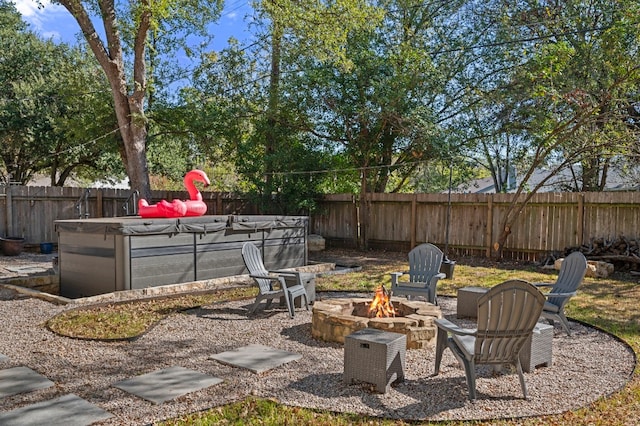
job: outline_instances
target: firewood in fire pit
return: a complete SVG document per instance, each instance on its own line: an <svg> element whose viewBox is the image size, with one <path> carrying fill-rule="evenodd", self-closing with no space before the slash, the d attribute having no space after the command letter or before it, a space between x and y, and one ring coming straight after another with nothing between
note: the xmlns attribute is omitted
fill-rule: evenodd
<svg viewBox="0 0 640 426"><path fill-rule="evenodd" d="M369 312L370 317L395 317L395 310L393 307L391 300L391 293L387 291L383 284L375 290L374 298L370 305Z"/></svg>

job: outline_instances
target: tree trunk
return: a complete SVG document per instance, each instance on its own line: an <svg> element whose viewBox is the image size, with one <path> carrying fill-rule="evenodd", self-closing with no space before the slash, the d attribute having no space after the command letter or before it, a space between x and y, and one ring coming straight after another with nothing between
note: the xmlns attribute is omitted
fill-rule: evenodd
<svg viewBox="0 0 640 426"><path fill-rule="evenodd" d="M113 0L97 0L105 30L106 44L99 37L86 9L80 1L70 0L58 0L77 21L89 46L108 79L111 89L118 126L122 139L121 155L133 190L137 190L142 198L150 199L151 193L146 152L147 127L144 111L144 105L146 94L146 78L145 49L150 25L151 13L148 9L140 15L138 26L135 30L135 39L133 47L133 81L130 95L127 83L122 41Z"/></svg>

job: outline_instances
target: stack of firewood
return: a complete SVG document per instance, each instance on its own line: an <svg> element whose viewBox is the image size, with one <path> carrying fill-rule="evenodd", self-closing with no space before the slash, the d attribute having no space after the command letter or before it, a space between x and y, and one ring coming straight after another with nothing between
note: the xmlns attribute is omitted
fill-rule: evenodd
<svg viewBox="0 0 640 426"><path fill-rule="evenodd" d="M640 264L640 241L637 239L632 239L621 236L613 239L601 238L591 238L587 244L584 244L578 248L589 260L601 260L617 262L634 263ZM577 251L575 249L569 251Z"/></svg>
<svg viewBox="0 0 640 426"><path fill-rule="evenodd" d="M573 252L578 251L582 252L588 260L609 262L614 264L617 270L640 269L640 239L630 238L622 236L615 238L591 238L589 242L580 246L566 247L563 253L557 252L549 253L547 257L543 260L542 265L551 266L558 258L562 258Z"/></svg>

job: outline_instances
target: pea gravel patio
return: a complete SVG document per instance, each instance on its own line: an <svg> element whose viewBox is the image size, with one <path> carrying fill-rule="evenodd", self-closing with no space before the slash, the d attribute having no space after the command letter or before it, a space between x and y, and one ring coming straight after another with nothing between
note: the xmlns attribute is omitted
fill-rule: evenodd
<svg viewBox="0 0 640 426"><path fill-rule="evenodd" d="M112 415L98 424L111 425L143 425L239 400L249 395L279 400L283 404L411 420L484 419L558 413L584 406L624 386L631 376L635 363L633 351L616 339L593 328L571 322L573 337L568 337L557 328L553 343L553 364L525 375L530 397L527 402L521 398L517 375L511 374L495 376L492 369L480 370L477 386L479 400L469 403L463 371L449 351L445 352L440 376L433 377L433 349L407 350L405 380L384 394L374 393L367 384L346 385L343 381L343 348L341 344L318 342L311 337L311 311L298 310L292 320L285 310L258 311L255 316L246 315L252 300L218 303L169 316L138 339L127 342L103 342L71 339L55 335L44 327L46 320L67 308L33 298L0 297L0 317L4 319L0 332L0 353L9 357L0 363L1 370L21 366L30 368L54 382L55 386L0 398L0 413L70 394L76 395ZM221 379L220 383L156 404L117 388L116 383L149 373L176 366ZM258 374L247 369L230 366L212 359L213 355L250 345L257 344L301 355L299 359ZM439 301L445 315L455 321L455 299L442 297ZM319 297L344 297L344 294L319 293Z"/></svg>

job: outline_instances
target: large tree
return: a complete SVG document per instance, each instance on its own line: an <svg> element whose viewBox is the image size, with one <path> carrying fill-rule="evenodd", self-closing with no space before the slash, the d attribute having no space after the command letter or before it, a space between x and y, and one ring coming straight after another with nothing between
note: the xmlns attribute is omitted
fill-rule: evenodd
<svg viewBox="0 0 640 426"><path fill-rule="evenodd" d="M602 191L610 165L639 140L637 130L629 126L629 107L637 102L637 88L640 81L637 22L638 5L636 1L593 0L588 2L578 0L556 1L521 0L515 2L499 0L487 3L481 17L495 25L487 33L482 45L498 51L490 59L502 65L503 72L486 90L485 104L479 111L487 112L498 106L491 125L484 125L477 138L515 141L521 145L520 180L511 203L503 216L500 232L494 243L495 255L501 255L513 225L531 197L554 176L569 169L573 178L566 187L575 191ZM529 181L536 171L543 168L549 170L545 178L533 185ZM495 151L506 156L506 150Z"/></svg>
<svg viewBox="0 0 640 426"><path fill-rule="evenodd" d="M99 177L95 170L114 171L113 167L105 169L105 159L115 150L108 151L115 141L112 109L109 96L104 96L108 86L92 58L80 49L42 39L25 26L13 5L0 0L0 49L3 53L0 63L0 155L6 179L10 174L12 181L26 184L34 175L48 173L51 178L51 185L63 185L72 172L77 176L83 174L89 177Z"/></svg>
<svg viewBox="0 0 640 426"><path fill-rule="evenodd" d="M303 56L305 73L298 78L292 95L310 114L306 130L316 137L329 143L334 151L347 158L351 167L360 169L360 193L406 190L411 176L423 165L449 158L449 150L456 146L445 129L464 107L467 83L462 73L473 60L473 56L456 49L466 29L454 26L464 2L416 1L402 2L392 1L376 3L386 11L382 23L374 28L365 28L350 34L346 47L346 56L350 62L350 67L318 63L315 57Z"/></svg>
<svg viewBox="0 0 640 426"><path fill-rule="evenodd" d="M57 0L76 20L88 45L105 73L110 85L115 113L122 141L120 152L133 190L138 190L142 197L150 198L150 183L146 152L148 129L148 119L144 109L149 93L149 45L153 35L153 40L162 43L164 34L171 38L172 42L185 41L188 35L206 35L207 25L219 16L223 0L197 0L189 2L174 0L155 2L148 0L135 0L130 2L111 0ZM96 29L93 18L98 18L103 28ZM176 39L176 34L182 38Z"/></svg>

